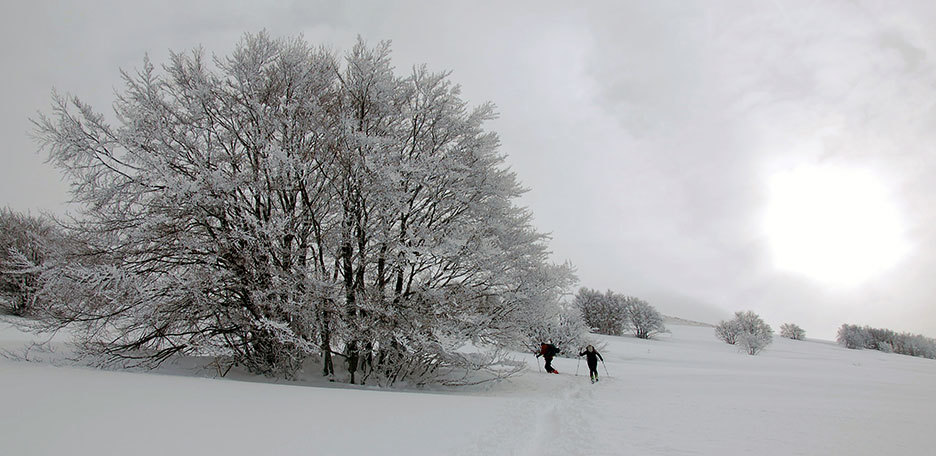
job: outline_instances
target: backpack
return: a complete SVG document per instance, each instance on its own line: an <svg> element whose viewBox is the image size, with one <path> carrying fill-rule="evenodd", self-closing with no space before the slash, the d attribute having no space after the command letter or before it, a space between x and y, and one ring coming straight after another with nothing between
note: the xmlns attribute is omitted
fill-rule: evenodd
<svg viewBox="0 0 936 456"><path fill-rule="evenodd" d="M553 344L541 343L541 351L540 353L544 356L555 356L559 351Z"/></svg>

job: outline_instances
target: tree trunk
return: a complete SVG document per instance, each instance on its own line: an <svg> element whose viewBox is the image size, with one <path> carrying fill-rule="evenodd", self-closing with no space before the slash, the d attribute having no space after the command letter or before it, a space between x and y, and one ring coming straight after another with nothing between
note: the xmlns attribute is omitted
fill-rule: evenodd
<svg viewBox="0 0 936 456"><path fill-rule="evenodd" d="M322 303L323 307L321 314L322 322L322 338L320 348L322 350L323 362L323 376L334 376L334 369L331 350L331 338L329 320L329 313L327 309L328 301L324 299Z"/></svg>
<svg viewBox="0 0 936 456"><path fill-rule="evenodd" d="M355 373L357 369L358 353L356 319L356 300L354 284L353 253L353 248L349 238L347 236L341 250L343 265L346 305L346 314L352 334L349 335L349 340L346 346L346 351L350 383L355 383Z"/></svg>

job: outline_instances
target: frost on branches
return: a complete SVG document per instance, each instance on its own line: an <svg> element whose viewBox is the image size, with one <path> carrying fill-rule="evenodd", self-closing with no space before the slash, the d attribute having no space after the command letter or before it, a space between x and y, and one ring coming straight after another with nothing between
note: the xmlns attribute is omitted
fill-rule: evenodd
<svg viewBox="0 0 936 456"><path fill-rule="evenodd" d="M604 293L583 287L575 294L575 305L579 310L586 324L596 333L617 336L622 335L625 324L625 298L609 290Z"/></svg>
<svg viewBox="0 0 936 456"><path fill-rule="evenodd" d="M566 302L562 293L574 286L576 281L571 265L566 264L541 269L541 273L529 277L528 284L538 284L541 288L540 297L525 306L523 321L527 323L522 327L523 341L523 348L532 353L539 353L540 343L551 343L557 347L562 355L576 355L588 345L598 343L588 337L589 329L579 310L575 304Z"/></svg>
<svg viewBox="0 0 936 456"><path fill-rule="evenodd" d="M749 355L756 355L773 341L773 329L756 314L750 311L742 312L738 311L732 320L720 322L715 329L715 334L717 338L745 350Z"/></svg>
<svg viewBox="0 0 936 456"><path fill-rule="evenodd" d="M634 297L626 297L624 300L624 308L623 308L625 328L634 333L635 337L643 339L648 339L657 334L668 332L665 327L662 316L655 308L645 301Z"/></svg>
<svg viewBox="0 0 936 456"><path fill-rule="evenodd" d="M805 336L805 332L802 328L795 324L791 323L785 323L780 326L780 333L781 337L787 338L795 340L804 340Z"/></svg>
<svg viewBox="0 0 936 456"><path fill-rule="evenodd" d="M843 324L836 335L838 343L850 349L873 349L889 353L895 353L932 359L936 359L936 339L917 334L905 333L899 333L889 329Z"/></svg>
<svg viewBox="0 0 936 456"><path fill-rule="evenodd" d="M604 293L582 287L575 296L575 304L586 324L596 333L619 336L625 331L632 332L637 338L648 339L657 334L667 332L661 315L655 308L645 301L635 297L620 295L609 290Z"/></svg>
<svg viewBox="0 0 936 456"><path fill-rule="evenodd" d="M0 312L7 312L20 316L29 316L36 307L39 291L42 287L40 268L65 245L65 241L60 232L50 219L16 212L6 208L0 208Z"/></svg>
<svg viewBox="0 0 936 456"><path fill-rule="evenodd" d="M321 363L324 375L333 375L336 360L344 361L351 382L433 381L459 370L493 369L503 361L503 356L463 356L458 350L468 342L474 347L504 347L522 334L533 306L542 306L570 281L571 270L548 264L547 237L533 230L529 214L514 203L523 190L498 151L498 137L483 126L496 115L490 103L470 108L446 73L433 73L419 66L403 77L393 73L388 42L371 47L360 41L341 59L300 39L274 40L264 33L245 36L230 56L207 59L200 50L176 55L158 71L147 59L138 74L124 74L125 86L115 102L116 122L111 123L76 98L55 96L52 114L36 120L38 135L52 162L71 179L74 196L86 210L69 230L92 248L86 253L47 270L45 318L51 325L82 324L82 344L113 359L128 359L151 365L176 354L209 354L227 366L242 365L257 373L292 377L310 356Z"/></svg>
<svg viewBox="0 0 936 456"><path fill-rule="evenodd" d="M729 321L722 320L715 327L715 332L716 338L725 342L728 344L732 345L736 344L740 328L739 327L736 320L727 320Z"/></svg>

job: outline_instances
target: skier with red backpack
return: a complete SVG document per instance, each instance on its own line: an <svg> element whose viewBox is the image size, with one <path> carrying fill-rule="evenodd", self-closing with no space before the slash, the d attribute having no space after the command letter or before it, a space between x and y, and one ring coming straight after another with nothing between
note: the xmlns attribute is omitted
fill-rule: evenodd
<svg viewBox="0 0 936 456"><path fill-rule="evenodd" d="M554 369L551 365L553 357L559 353L559 349L551 343L541 343L540 351L536 353L536 357L543 356L545 363L545 369L547 373L551 373L558 374L558 371Z"/></svg>

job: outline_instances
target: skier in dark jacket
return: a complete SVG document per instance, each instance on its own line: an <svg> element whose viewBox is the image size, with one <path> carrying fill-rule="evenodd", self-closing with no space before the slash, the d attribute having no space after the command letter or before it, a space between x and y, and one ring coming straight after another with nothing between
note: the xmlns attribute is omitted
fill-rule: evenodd
<svg viewBox="0 0 936 456"><path fill-rule="evenodd" d="M536 357L543 356L545 363L545 369L547 373L551 373L558 374L558 372L551 366L551 362L554 356L559 353L559 349L550 343L541 343L540 351L536 353Z"/></svg>
<svg viewBox="0 0 936 456"><path fill-rule="evenodd" d="M584 352L580 353L579 356L586 356L587 364L589 368L590 372L590 378L592 383L598 382L598 372L597 368L598 360L600 358L603 363L603 357L596 351L592 345L588 345Z"/></svg>

